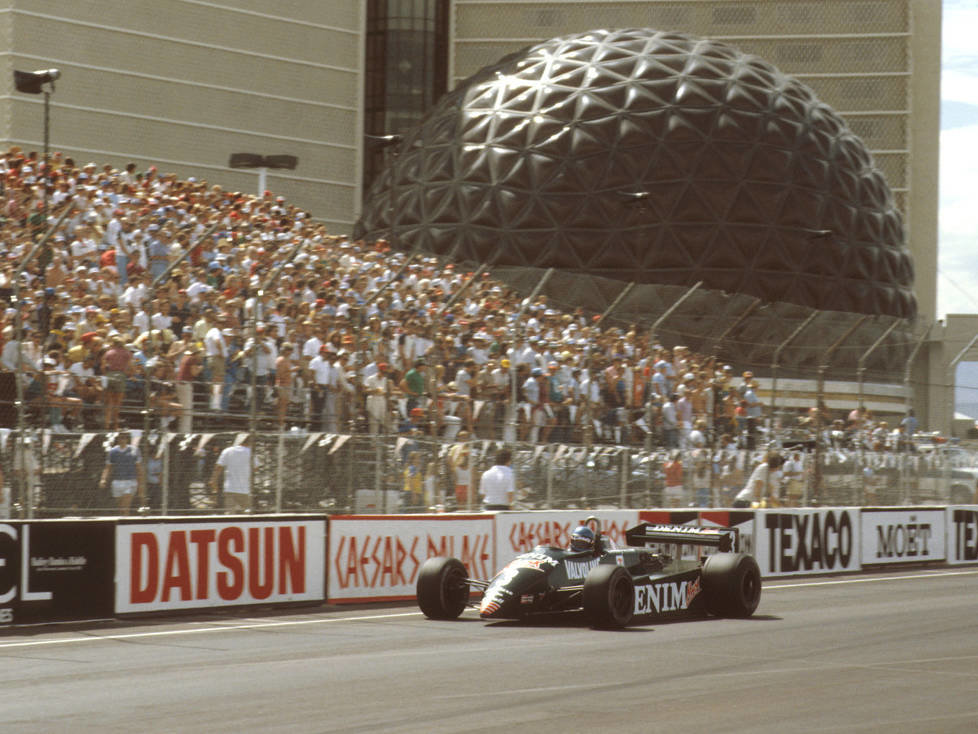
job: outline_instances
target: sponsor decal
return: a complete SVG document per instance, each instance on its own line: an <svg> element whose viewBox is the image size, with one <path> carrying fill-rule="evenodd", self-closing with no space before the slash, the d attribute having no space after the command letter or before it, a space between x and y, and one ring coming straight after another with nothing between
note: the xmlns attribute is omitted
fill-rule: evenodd
<svg viewBox="0 0 978 734"><path fill-rule="evenodd" d="M651 614L687 610L692 602L701 591L700 580L698 576L695 580L671 581L649 584L645 584L635 587L635 601L634 614Z"/></svg>
<svg viewBox="0 0 978 734"><path fill-rule="evenodd" d="M978 560L978 513L975 509L953 508L950 512L953 529L949 537L949 545L952 545L952 556L949 560L956 563L974 562Z"/></svg>
<svg viewBox="0 0 978 734"><path fill-rule="evenodd" d="M880 565L893 563L944 560L946 556L944 536L946 515L945 511L936 509L894 510L862 510L860 517L862 526L862 562L867 565Z"/></svg>
<svg viewBox="0 0 978 734"><path fill-rule="evenodd" d="M109 521L88 520L21 522L0 523L0 624L22 624L110 617L113 609L113 570L112 558L114 523Z"/></svg>
<svg viewBox="0 0 978 734"><path fill-rule="evenodd" d="M18 527L10 524L0 524L0 535L11 542L5 545L13 550L18 543L20 547L20 585L16 582L17 574L12 574L12 580L2 585L0 589L0 604L6 604L16 599L23 602L38 601L51 601L53 594L49 591L32 591L30 587L30 581L28 560L30 556L30 538L31 526L27 524L20 525L22 540L18 531ZM0 556L0 569L14 568L14 564L8 562L14 554L10 552Z"/></svg>
<svg viewBox="0 0 978 734"><path fill-rule="evenodd" d="M854 569L858 567L859 558L854 554L857 539L850 510L817 510L810 511L772 512L762 511L766 557L766 571L772 574L782 574Z"/></svg>
<svg viewBox="0 0 978 734"><path fill-rule="evenodd" d="M584 579L590 571L600 563L600 557L595 559L586 561L573 561L569 560L565 561L566 577L570 580Z"/></svg>
<svg viewBox="0 0 978 734"><path fill-rule="evenodd" d="M270 521L245 522L134 524L120 525L117 530L116 546L118 563L116 609L119 613L260 603L322 600L324 596L325 525L323 521Z"/></svg>

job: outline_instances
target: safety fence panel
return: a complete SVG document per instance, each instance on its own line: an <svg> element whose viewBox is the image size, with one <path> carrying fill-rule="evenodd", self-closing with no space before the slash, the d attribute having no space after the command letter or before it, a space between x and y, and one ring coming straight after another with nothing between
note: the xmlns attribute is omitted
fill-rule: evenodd
<svg viewBox="0 0 978 734"><path fill-rule="evenodd" d="M0 514L22 519L117 515L197 515L226 511L222 482L216 482L215 467L224 448L252 441L251 513L323 512L333 514L377 514L479 511L479 480L504 448L510 452L517 490L513 510L615 509L633 507L730 508L769 449L647 449L633 446L525 443L485 439L454 441L412 433L380 435L295 431L275 432L223 431L185 434L135 430L130 433L145 466L146 492L125 507L102 480L107 456L118 434L102 432L66 433L0 430L0 463L6 488ZM861 450L848 447L827 447L816 453L809 445L780 449L787 462L765 498L749 498L761 507L894 506L929 504L966 504L974 501L978 472L976 457L963 449L923 450L910 452Z"/></svg>

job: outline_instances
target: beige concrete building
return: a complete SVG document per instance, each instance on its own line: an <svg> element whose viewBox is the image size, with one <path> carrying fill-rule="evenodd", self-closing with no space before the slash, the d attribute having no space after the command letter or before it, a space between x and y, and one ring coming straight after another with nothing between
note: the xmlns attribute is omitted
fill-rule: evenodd
<svg viewBox="0 0 978 734"><path fill-rule="evenodd" d="M51 151L59 150L81 162L93 161L121 166L132 160L142 169L151 164L184 177L198 176L233 190L257 191L258 173L228 168L230 153L291 154L300 158L295 171L269 171L267 185L341 231L350 229L359 203L363 4L360 0L214 0L0 0L0 72L4 91L0 106L0 142L35 150L42 149L43 97L13 92L12 70L60 69L62 75L51 98L50 121Z"/></svg>

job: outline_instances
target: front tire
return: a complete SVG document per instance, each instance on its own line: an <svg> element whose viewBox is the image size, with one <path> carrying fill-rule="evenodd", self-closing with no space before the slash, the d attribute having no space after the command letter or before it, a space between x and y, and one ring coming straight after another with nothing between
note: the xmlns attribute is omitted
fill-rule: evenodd
<svg viewBox="0 0 978 734"><path fill-rule="evenodd" d="M753 614L759 603L761 591L761 577L758 565L752 556L741 553L718 553L708 557L704 565L701 576L702 585L709 612L717 616L746 618Z"/></svg>
<svg viewBox="0 0 978 734"><path fill-rule="evenodd" d="M584 613L591 627L599 629L617 629L625 627L631 620L634 612L635 593L633 580L626 570L618 565L600 564L589 573L584 582L582 596Z"/></svg>
<svg viewBox="0 0 978 734"><path fill-rule="evenodd" d="M419 573L416 588L417 601L422 612L430 619L447 620L458 618L468 602L470 593L467 570L462 562L454 558L429 558L423 565Z"/></svg>

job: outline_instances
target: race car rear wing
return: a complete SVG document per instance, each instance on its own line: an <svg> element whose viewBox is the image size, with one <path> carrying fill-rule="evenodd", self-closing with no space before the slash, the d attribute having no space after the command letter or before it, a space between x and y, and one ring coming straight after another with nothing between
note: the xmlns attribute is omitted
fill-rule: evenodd
<svg viewBox="0 0 978 734"><path fill-rule="evenodd" d="M732 550L737 531L733 528L715 527L700 527L681 525L642 523L626 531L626 543L630 546L644 546L648 543L675 544L715 547L722 552L727 552Z"/></svg>

